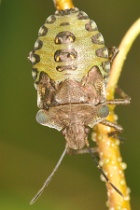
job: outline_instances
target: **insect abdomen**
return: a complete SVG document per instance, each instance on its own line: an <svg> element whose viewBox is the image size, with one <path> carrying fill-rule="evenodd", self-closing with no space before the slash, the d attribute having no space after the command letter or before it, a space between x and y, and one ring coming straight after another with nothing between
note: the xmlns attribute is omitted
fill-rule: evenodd
<svg viewBox="0 0 140 210"><path fill-rule="evenodd" d="M34 49L31 53L29 58L33 65L33 75L37 84L39 81L39 77L41 72L45 72L50 78L52 80L57 84L66 79L69 79L77 81L81 81L82 78L87 75L90 70L93 66L98 66L103 76L107 77L110 69L110 63L108 57L108 51L104 44L104 39L102 35L98 30L95 22L89 19L86 13L80 11L76 8L62 11L56 11L54 15L48 17L44 25L40 28L39 33L39 37L35 43Z"/></svg>

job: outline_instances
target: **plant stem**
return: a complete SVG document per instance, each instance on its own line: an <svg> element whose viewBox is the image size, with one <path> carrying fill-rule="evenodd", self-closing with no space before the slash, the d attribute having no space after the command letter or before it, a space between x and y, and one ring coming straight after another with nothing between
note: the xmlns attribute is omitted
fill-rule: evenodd
<svg viewBox="0 0 140 210"><path fill-rule="evenodd" d="M125 178L124 173L124 169L126 168L126 164L122 162L122 159L119 148L119 140L113 138L108 136L109 132L113 131L112 130L111 128L107 127L103 126L105 125L98 124L96 128L96 138L99 151L100 161L101 164L110 181L124 194L124 197L122 197L116 192L106 183L108 193L108 205L109 209L115 209L113 210L122 209L131 210L130 204L130 200L128 187L127 187ZM115 59L115 60L112 66L108 84L107 87L107 99L112 99L114 96L115 88L118 82L123 65L127 55L133 43L137 37L140 33L140 17L130 28L122 40L122 41L119 47L119 53ZM107 119L108 120L112 122L116 122L117 118L118 117L114 114L114 110L115 106L114 105L111 109L110 107L110 113Z"/></svg>
<svg viewBox="0 0 140 210"><path fill-rule="evenodd" d="M54 2L54 4L57 10L62 10L69 9L74 7L72 0L53 0Z"/></svg>
<svg viewBox="0 0 140 210"><path fill-rule="evenodd" d="M140 18L136 20L127 32L121 42L118 49L119 49L119 53L115 59L112 66L110 75L108 85L107 84L108 99L111 99L114 95L115 88L118 82L122 69L125 60L128 53L131 48L133 43L137 37L139 34L140 36Z"/></svg>

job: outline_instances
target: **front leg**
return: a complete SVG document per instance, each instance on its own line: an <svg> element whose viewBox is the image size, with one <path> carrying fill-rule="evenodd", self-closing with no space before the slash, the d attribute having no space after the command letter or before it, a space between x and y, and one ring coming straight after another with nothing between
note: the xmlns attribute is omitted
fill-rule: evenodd
<svg viewBox="0 0 140 210"><path fill-rule="evenodd" d="M121 88L117 87L116 87L115 92L122 98L120 99L107 100L106 103L106 104L111 105L126 105L130 104L131 99Z"/></svg>

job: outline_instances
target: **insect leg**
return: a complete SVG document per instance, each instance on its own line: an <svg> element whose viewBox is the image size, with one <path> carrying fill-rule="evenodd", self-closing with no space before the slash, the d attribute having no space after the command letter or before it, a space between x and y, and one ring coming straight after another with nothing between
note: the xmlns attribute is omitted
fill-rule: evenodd
<svg viewBox="0 0 140 210"><path fill-rule="evenodd" d="M104 120L99 123L113 128L117 131L120 132L122 132L123 129L122 126L119 125L115 123L111 122L107 120Z"/></svg>
<svg viewBox="0 0 140 210"><path fill-rule="evenodd" d="M70 155L85 154L89 153L89 150L86 148L78 150L73 150L69 148L68 147L67 153ZM95 154L99 153L98 152L98 148L96 147L92 148L90 148L91 152Z"/></svg>
<svg viewBox="0 0 140 210"><path fill-rule="evenodd" d="M119 50L114 46L108 48L109 52L109 58L111 64L119 52Z"/></svg>
<svg viewBox="0 0 140 210"><path fill-rule="evenodd" d="M89 152L92 158L92 159L94 162L98 169L101 173L105 179L108 184L119 194L123 197L124 197L123 193L114 185L113 186L113 182L112 184L109 179L106 175L103 170L100 166L94 154L89 146L88 142L87 141L87 145L86 145Z"/></svg>
<svg viewBox="0 0 140 210"><path fill-rule="evenodd" d="M107 100L106 103L112 105L122 105L120 104L125 105L130 104L131 99L121 88L117 87L116 86L115 92L120 95L121 98L122 96L122 99L119 99Z"/></svg>
<svg viewBox="0 0 140 210"><path fill-rule="evenodd" d="M36 201L40 196L46 187L47 187L51 180L54 175L55 171L56 172L62 161L67 152L67 147L68 147L66 143L66 146L61 156L52 172L49 176L44 183L42 187L33 198L30 202L30 205L34 204Z"/></svg>
<svg viewBox="0 0 140 210"><path fill-rule="evenodd" d="M102 120L104 121L100 122L100 124L104 124L103 125L111 127L115 129L115 131L112 131L109 133L108 134L109 137L115 138L121 141L122 143L124 140L125 139L119 136L118 135L118 131L119 133L123 131L123 128L119 125L115 123L111 122L107 120Z"/></svg>

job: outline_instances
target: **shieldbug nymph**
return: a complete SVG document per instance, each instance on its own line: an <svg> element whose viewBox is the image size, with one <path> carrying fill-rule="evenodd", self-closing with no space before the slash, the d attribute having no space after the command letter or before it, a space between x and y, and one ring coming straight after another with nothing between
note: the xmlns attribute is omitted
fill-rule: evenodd
<svg viewBox="0 0 140 210"><path fill-rule="evenodd" d="M87 148L88 152L94 155L89 146L87 139L90 128L99 123L112 127L117 131L121 131L122 127L106 120L109 113L108 104L130 104L130 98L125 97L125 98L107 101L106 96L106 85L108 80L110 69L110 65L115 55L112 51L109 51L105 44L103 36L98 30L96 23L88 17L86 13L76 8L69 9L56 11L55 14L50 16L39 30L37 42L35 42L34 49L29 55L29 59L33 66L32 74L34 79L35 85L37 92L37 103L39 110L36 116L37 122L45 126L56 129L62 133L66 141L66 147L55 168L51 174L45 182L43 186L32 200L30 204L33 204L50 181L54 173L57 169L66 153L78 151ZM96 163L98 167L108 183L121 195L122 194L108 179L97 163Z"/></svg>

